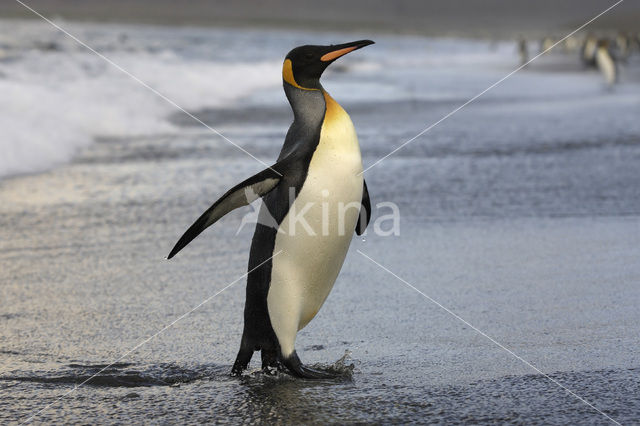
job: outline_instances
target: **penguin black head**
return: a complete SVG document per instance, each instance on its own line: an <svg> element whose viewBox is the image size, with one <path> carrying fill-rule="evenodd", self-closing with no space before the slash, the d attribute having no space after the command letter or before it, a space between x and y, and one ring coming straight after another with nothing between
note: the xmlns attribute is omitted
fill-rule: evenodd
<svg viewBox="0 0 640 426"><path fill-rule="evenodd" d="M287 54L283 66L283 78L285 82L295 87L306 89L316 89L320 87L319 79L325 69L335 60L353 51L374 43L372 40L361 40L337 45L324 46L316 45L307 45L296 47Z"/></svg>

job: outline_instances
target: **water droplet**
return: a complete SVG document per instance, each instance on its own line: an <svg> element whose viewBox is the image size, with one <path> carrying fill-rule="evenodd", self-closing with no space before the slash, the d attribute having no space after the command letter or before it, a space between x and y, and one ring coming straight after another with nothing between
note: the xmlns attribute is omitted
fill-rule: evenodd
<svg viewBox="0 0 640 426"><path fill-rule="evenodd" d="M366 242L366 237L362 237L362 242Z"/></svg>

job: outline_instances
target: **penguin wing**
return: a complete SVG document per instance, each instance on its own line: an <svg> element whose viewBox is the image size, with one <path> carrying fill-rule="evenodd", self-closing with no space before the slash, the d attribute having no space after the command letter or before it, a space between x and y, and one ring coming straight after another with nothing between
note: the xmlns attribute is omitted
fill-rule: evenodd
<svg viewBox="0 0 640 426"><path fill-rule="evenodd" d="M371 208L370 199L366 183L363 179L363 193L362 197L360 213L358 219L356 227L356 231L357 235L362 235L364 232L370 220L371 216Z"/></svg>
<svg viewBox="0 0 640 426"><path fill-rule="evenodd" d="M194 239L202 232L232 210L247 205L266 194L275 188L281 180L283 175L277 170L282 163L281 161L272 166L238 184L228 191L200 216L182 236L171 251L167 258L170 259L174 256Z"/></svg>

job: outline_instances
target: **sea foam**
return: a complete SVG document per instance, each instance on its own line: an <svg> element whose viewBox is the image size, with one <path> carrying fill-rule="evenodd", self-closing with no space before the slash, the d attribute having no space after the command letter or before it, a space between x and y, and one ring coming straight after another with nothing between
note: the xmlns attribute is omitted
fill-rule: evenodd
<svg viewBox="0 0 640 426"><path fill-rule="evenodd" d="M166 119L168 115L180 108L192 111L203 107L220 105L234 101L258 89L281 84L279 73L280 62L262 59L252 62L242 56L234 61L186 53L180 46L180 35L171 34L170 28L163 31L169 40L166 45L147 29L115 29L111 26L99 26L92 32L89 25L64 25L81 39L124 69L124 72L64 35L54 31L45 22L25 22L5 21L0 28L0 142L0 177L16 174L40 171L69 160L78 149L91 143L97 137L121 137L172 133L178 130ZM153 92L149 87L164 95L166 99ZM135 80L132 76L142 80L148 87ZM214 41L218 33L208 35ZM182 40L186 47L190 40Z"/></svg>

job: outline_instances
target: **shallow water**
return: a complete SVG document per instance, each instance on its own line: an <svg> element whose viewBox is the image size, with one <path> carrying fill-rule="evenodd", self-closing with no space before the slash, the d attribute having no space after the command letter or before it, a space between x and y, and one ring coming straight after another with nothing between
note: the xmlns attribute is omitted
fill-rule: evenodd
<svg viewBox="0 0 640 426"><path fill-rule="evenodd" d="M238 229L249 207L226 217L169 262L163 259L186 227L225 190L263 166L183 116L149 100L114 117L143 123L128 135L125 126L75 128L74 116L60 124L56 145L77 137L74 161L44 172L2 179L0 185L0 418L5 423L25 421L79 423L163 422L416 423L609 423L603 416L453 316L453 312L619 422L634 423L640 418L638 336L640 293L640 172L640 89L637 57L626 67L621 84L612 91L605 90L598 74L581 70L575 58L550 54L366 173L374 204L391 200L401 209L400 236L356 236L337 284L318 317L298 335L297 348L304 362L340 370L341 380L306 382L281 373L274 377L252 370L239 380L228 376L241 337L244 284L241 280L188 315L181 317L245 273L252 228ZM320 39L336 42L362 37L350 35L101 26L75 28L95 42L129 34L123 45L100 45L144 74L147 66L163 77L165 89L180 92L180 81L169 84L178 71L192 70L195 88L213 71L235 64L239 85L214 84L200 97L190 85L182 88L181 101L208 123L267 163L276 157L290 118L277 75L281 57L293 45ZM514 47L506 43L493 50L481 42L384 36L324 77L325 86L350 112L359 134L367 166L516 67ZM4 63L4 86L15 85L18 73L32 64L66 63L90 73L77 78L98 81L86 91L125 81L111 72L91 74L99 62L85 53L33 53L30 46L15 46L16 60ZM272 84L247 83L253 55L276 71ZM368 260L358 249L433 299L424 297ZM38 124L37 115L14 123L17 134ZM228 57L234 46L257 46L242 54L237 64ZM50 76L56 106L56 84L64 84L65 69ZM51 36L44 26L30 29L38 41ZM120 107L105 101L96 105L101 114ZM90 92L68 101L80 110ZM22 82L25 91L38 85L37 75ZM33 170L51 166L44 150L43 159ZM379 207L373 220L389 212ZM5 97L3 107L15 111ZM207 46L218 46L209 57Z"/></svg>

